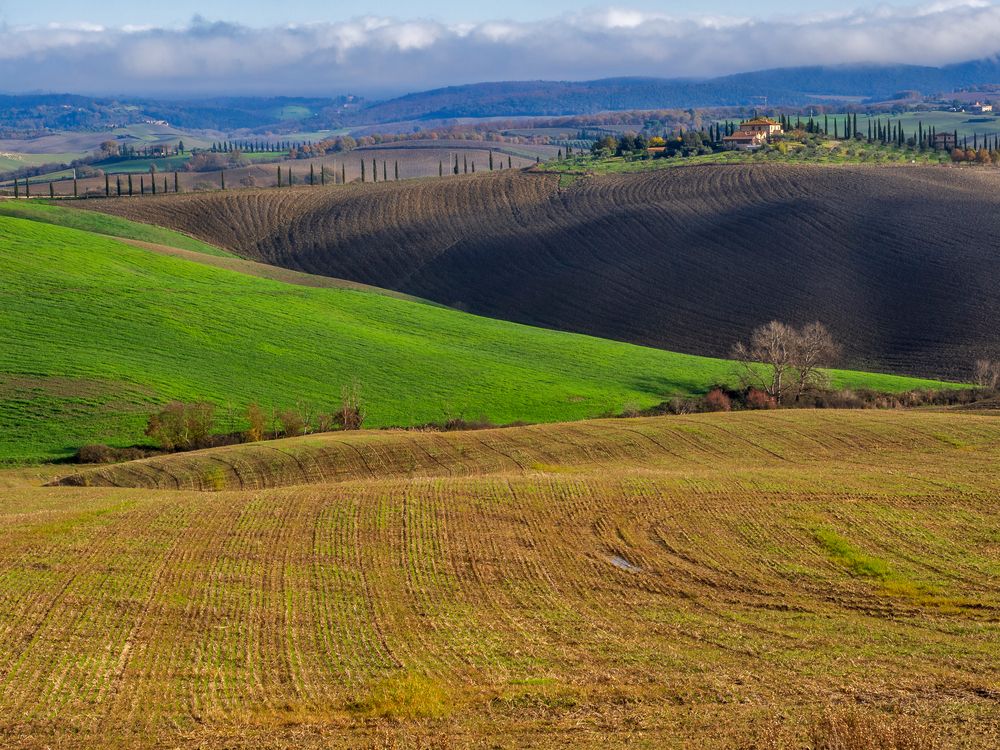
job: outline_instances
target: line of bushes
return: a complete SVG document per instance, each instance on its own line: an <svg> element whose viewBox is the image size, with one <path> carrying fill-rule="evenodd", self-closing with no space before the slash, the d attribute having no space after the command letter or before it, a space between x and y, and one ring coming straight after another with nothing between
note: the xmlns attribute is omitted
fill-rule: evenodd
<svg viewBox="0 0 1000 750"><path fill-rule="evenodd" d="M928 407L951 407L969 405L1000 397L1000 392L993 388L920 389L899 393L888 393L867 389L812 389L804 391L793 401L779 405L775 399L764 391L753 387L736 389L723 385L715 385L705 395L698 397L677 396L648 409L626 408L621 416L628 417L775 409L894 409Z"/></svg>

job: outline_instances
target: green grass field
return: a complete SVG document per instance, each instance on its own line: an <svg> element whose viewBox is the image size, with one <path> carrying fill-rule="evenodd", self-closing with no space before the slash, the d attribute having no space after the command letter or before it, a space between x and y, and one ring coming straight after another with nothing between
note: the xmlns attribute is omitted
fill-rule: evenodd
<svg viewBox="0 0 1000 750"><path fill-rule="evenodd" d="M223 409L222 428L240 428L242 411L251 400L275 408L303 405L329 409L336 405L342 386L356 379L361 385L372 427L441 421L448 416L486 417L498 423L573 420L658 403L671 394L703 392L710 384L731 379L730 363L503 322L367 292L292 285L149 252L95 233L2 215L0 225L0 433L0 461L26 462L63 457L90 441L124 446L140 442L147 413L168 399L211 400ZM939 384L901 377L835 372L836 385L896 391ZM9 207L5 211L68 222L54 206ZM98 224L99 231L134 232L128 226ZM74 221L110 222L107 217L85 214Z"/></svg>
<svg viewBox="0 0 1000 750"><path fill-rule="evenodd" d="M83 156L83 152L59 153L20 153L0 152L0 173L17 170L26 167L33 167L48 164L58 164L67 163Z"/></svg>
<svg viewBox="0 0 1000 750"><path fill-rule="evenodd" d="M0 201L0 216L28 219L33 221L76 229L96 234L142 241L223 257L236 257L231 253L174 230L136 222L91 211L83 211L36 201Z"/></svg>

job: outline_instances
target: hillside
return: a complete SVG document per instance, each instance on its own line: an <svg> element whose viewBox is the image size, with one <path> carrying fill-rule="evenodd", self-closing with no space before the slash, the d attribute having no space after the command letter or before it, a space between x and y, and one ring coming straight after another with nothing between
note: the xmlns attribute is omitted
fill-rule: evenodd
<svg viewBox="0 0 1000 750"><path fill-rule="evenodd" d="M350 114L349 123L372 123L443 118L476 117L553 116L623 110L733 106L758 106L764 98L772 106L804 106L829 103L836 98L886 100L907 89L933 95L977 84L990 84L1000 80L1000 62L994 58L941 66L856 64L850 65L806 66L761 70L703 79L624 77L584 81L511 81L476 83L411 93L394 99L373 102Z"/></svg>
<svg viewBox="0 0 1000 750"><path fill-rule="evenodd" d="M941 413L900 416L871 411L849 417L839 413L818 412L810 416L784 410L711 417L703 415L588 421L450 433L385 431L322 434L162 456L105 467L87 468L59 479L57 484L201 491L254 490L284 486L397 478L555 473L605 467L609 470L658 468L683 473L701 470L716 458L738 458L742 468L767 467L784 461L796 464L796 473L808 473L808 467L831 460L859 461L874 453L887 457L920 454L946 454L958 447L972 450L987 447L1000 431L1000 421Z"/></svg>
<svg viewBox="0 0 1000 750"><path fill-rule="evenodd" d="M987 170L746 165L697 167L581 179L562 189L558 175L510 173L384 185L289 191L254 191L168 196L138 201L90 201L86 207L179 229L251 259L385 287L488 316L709 356L722 356L754 326L774 318L791 322L824 321L844 346L846 367L964 379L974 358L1000 349L996 323L1000 316L1000 271L993 240L1000 232L1000 174Z"/></svg>
<svg viewBox="0 0 1000 750"><path fill-rule="evenodd" d="M88 442L130 445L142 441L146 416L166 400L212 400L219 408L219 430L242 430L244 409L254 400L267 410L296 407L317 413L339 404L341 388L355 380L360 384L372 426L423 424L457 417L536 422L576 419L618 412L626 405L651 406L673 393L699 392L732 376L728 363L486 319L348 283L263 268L245 261L146 244L130 245L108 237L46 223L0 216L0 275L4 280L0 310L0 461L28 461L64 457ZM839 384L901 390L921 385L919 381L846 372L835 375ZM68 209L52 207L47 220Z"/></svg>
<svg viewBox="0 0 1000 750"><path fill-rule="evenodd" d="M773 748L840 747L833 739L860 734L866 743L846 747L987 750L1000 741L997 565L1000 527L995 509L995 467L1000 459L1000 420L969 415L814 411L729 414L558 425L459 435L357 434L312 445L303 440L224 450L222 465L267 478L286 465L284 449L345 473L308 485L215 493L96 487L39 487L45 476L1 473L0 630L8 647L0 650L0 743L9 748L161 747L416 750L420 748ZM355 462L341 463L353 446L361 449ZM435 472L424 446L443 461Z"/></svg>

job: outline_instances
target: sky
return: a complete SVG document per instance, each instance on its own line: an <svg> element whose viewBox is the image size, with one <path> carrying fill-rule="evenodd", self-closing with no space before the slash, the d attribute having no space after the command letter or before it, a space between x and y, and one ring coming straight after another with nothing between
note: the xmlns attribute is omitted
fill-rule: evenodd
<svg viewBox="0 0 1000 750"><path fill-rule="evenodd" d="M386 96L454 84L504 80L582 80L612 76L707 77L751 70L809 64L900 63L938 65L995 55L1000 49L1000 0L929 0L923 4L885 3L856 6L811 0L790 3L779 0L717 0L699 4L645 0L628 0L620 5L582 6L577 3L509 0L501 5L451 0L382 0L376 5L310 0L141 3L129 1L0 0L0 91L163 96L282 94Z"/></svg>

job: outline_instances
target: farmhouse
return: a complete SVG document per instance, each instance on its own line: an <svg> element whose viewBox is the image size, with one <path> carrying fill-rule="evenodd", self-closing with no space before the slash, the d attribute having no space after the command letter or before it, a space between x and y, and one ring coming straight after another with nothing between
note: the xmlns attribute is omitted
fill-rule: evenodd
<svg viewBox="0 0 1000 750"><path fill-rule="evenodd" d="M993 108L992 104L983 103L978 101L970 108L973 112L982 113L992 112Z"/></svg>
<svg viewBox="0 0 1000 750"><path fill-rule="evenodd" d="M724 136L723 141L726 146L740 150L752 150L765 145L771 136L783 132L781 124L777 121L766 117L756 117L741 123L739 128L731 135Z"/></svg>

